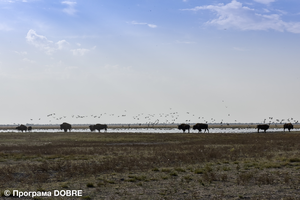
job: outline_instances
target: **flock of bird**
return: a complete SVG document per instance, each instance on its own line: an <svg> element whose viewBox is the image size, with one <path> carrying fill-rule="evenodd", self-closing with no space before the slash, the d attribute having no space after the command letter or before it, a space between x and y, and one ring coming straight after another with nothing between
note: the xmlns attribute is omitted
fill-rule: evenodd
<svg viewBox="0 0 300 200"><path fill-rule="evenodd" d="M94 123L90 120L96 121L96 123L103 122L103 119L106 119L110 117L116 120L116 118L130 118L131 123L124 123L129 125L128 126L136 124L140 125L144 124L145 125L178 125L178 128L184 132L191 128L196 129L201 133L201 129L207 129L208 133L208 127L203 127L205 123L205 125L212 124L216 125L218 124L228 126L233 123L224 122L224 120L219 121L214 118L205 119L204 117L198 116L190 112L175 112L170 110L170 112L164 113L152 114L138 113L140 114L131 115L125 110L123 114L118 114L104 113L96 115L79 115L63 116L59 116L55 113L48 114L46 117L49 120L50 124L54 124L55 122L70 121L74 124L71 119L83 120L89 124ZM281 119L276 119L273 117L269 117L259 122L263 124L257 126L258 132L261 128L265 133L268 128L269 130L269 125L273 124L277 125L281 124L285 126L284 124L299 124L298 120L293 118ZM187 124L190 128L184 128L180 127L183 124ZM196 124L200 124L199 127L189 126L189 124ZM189 119L182 120L182 115ZM33 123L31 124L28 123L27 125L34 125ZM39 121L43 118L38 118ZM108 124L113 124L112 122ZM237 120L234 121L237 123ZM230 116L230 114L227 115ZM33 119L30 120L33 121Z"/></svg>
<svg viewBox="0 0 300 200"><path fill-rule="evenodd" d="M179 112L172 112L168 113L150 114L141 113L134 115L130 117L133 124L135 123L152 124L172 124L179 123L180 118L179 120L180 115ZM111 117L118 118L124 118L129 116L125 114L118 115L106 113L102 113L104 114L94 115L72 115L71 118L76 119L83 119L87 120L92 119L98 119ZM182 120L186 123L191 123L192 120L202 121L205 123L217 123L217 120L213 118L207 119L203 117L195 117L195 114L191 114L190 117L188 115L191 113L187 112L186 113L186 117L191 119L188 119ZM54 113L46 115L48 122L51 123L59 122L63 120L64 121L69 118L70 121L70 117L66 116L58 116ZM40 123L38 122L44 118L38 118L38 120L34 120L32 117L30 120L31 123ZM220 123L221 124L225 121L222 119ZM237 120L234 121L237 122Z"/></svg>
<svg viewBox="0 0 300 200"><path fill-rule="evenodd" d="M226 105L224 100L222 100L222 106L225 110L224 112L226 113L224 119L219 120L215 118L206 118L197 114L190 112L181 112L175 111L171 108L169 108L169 112L154 114L153 113L149 114L143 113L135 114L131 114L125 110L120 114L110 113L106 113L87 115L75 115L65 116L67 115L59 116L58 114L54 113L47 114L46 117L32 118L30 119L30 123L26 124L42 124L41 121L45 124L53 124L60 123L63 121L68 121L79 124L86 123L104 121L109 122L110 124L114 123L135 124L149 124L153 125L158 124L170 124L191 123L222 124L229 125L229 123L240 123L235 119L234 121L232 116L229 112L228 106ZM293 118L283 119L275 119L274 117L270 117L262 120L260 123L276 124L291 123L297 124L299 121Z"/></svg>

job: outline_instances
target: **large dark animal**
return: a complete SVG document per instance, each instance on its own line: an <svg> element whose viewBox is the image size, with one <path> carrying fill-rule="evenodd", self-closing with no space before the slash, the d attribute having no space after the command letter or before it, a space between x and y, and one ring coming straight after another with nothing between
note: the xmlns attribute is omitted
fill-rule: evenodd
<svg viewBox="0 0 300 200"><path fill-rule="evenodd" d="M29 131L33 130L32 129L32 127L30 126L26 129Z"/></svg>
<svg viewBox="0 0 300 200"><path fill-rule="evenodd" d="M190 131L190 125L186 124L180 124L179 126L178 124L178 129L181 130L183 130L183 133L185 133L185 130L188 130L188 134Z"/></svg>
<svg viewBox="0 0 300 200"><path fill-rule="evenodd" d="M269 125L267 124L259 124L258 126L257 124L258 134L260 129L264 130L265 133L268 128L269 130Z"/></svg>
<svg viewBox="0 0 300 200"><path fill-rule="evenodd" d="M286 128L287 129L288 129L290 133L291 128L292 130L293 128L293 124L289 123L285 123L287 124L284 124L284 132Z"/></svg>
<svg viewBox="0 0 300 200"><path fill-rule="evenodd" d="M205 129L205 133L206 131L207 130L209 133L208 124L198 123L193 126L193 130L198 130L199 132L200 133L202 129Z"/></svg>
<svg viewBox="0 0 300 200"><path fill-rule="evenodd" d="M64 122L64 123L60 125L60 129L63 130L65 131L63 132L67 132L69 130L70 132L72 128L71 124Z"/></svg>
<svg viewBox="0 0 300 200"><path fill-rule="evenodd" d="M105 129L106 132L107 130L107 125L105 124L96 124L95 126L94 124L94 129L99 131L100 133L100 130Z"/></svg>
<svg viewBox="0 0 300 200"><path fill-rule="evenodd" d="M92 132L93 130L94 132L95 128L94 126L96 125L90 125L89 128Z"/></svg>
<svg viewBox="0 0 300 200"><path fill-rule="evenodd" d="M27 126L26 126L22 124L20 126L16 127L16 129L23 132L23 131L27 131Z"/></svg>

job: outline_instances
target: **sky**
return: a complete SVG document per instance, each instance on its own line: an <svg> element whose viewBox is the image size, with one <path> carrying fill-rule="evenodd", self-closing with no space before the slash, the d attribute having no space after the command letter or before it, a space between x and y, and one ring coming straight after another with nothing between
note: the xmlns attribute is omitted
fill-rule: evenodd
<svg viewBox="0 0 300 200"><path fill-rule="evenodd" d="M300 1L296 0L128 0L74 0L70 1L22 0L0 0L0 124L58 124L65 122L76 124L113 123L255 123L300 120L300 91Z"/></svg>

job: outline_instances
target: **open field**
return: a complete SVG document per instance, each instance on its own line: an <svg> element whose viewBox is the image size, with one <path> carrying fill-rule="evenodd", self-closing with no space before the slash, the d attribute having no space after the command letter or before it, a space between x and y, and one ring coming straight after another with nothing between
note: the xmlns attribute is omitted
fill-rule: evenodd
<svg viewBox="0 0 300 200"><path fill-rule="evenodd" d="M2 199L10 199L10 197L4 197L3 191L7 189L11 190L28 191L79 190L83 190L83 197L69 199L285 199L300 199L300 131L291 132L238 134L188 134L176 133L172 134L132 133L106 133L86 132L22 133L0 132L0 194ZM55 199L54 197L46 198L37 197L34 199Z"/></svg>

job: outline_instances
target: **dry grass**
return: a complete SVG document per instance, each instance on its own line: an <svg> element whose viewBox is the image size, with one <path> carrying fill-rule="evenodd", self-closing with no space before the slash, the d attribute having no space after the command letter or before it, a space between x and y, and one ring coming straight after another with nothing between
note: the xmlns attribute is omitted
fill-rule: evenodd
<svg viewBox="0 0 300 200"><path fill-rule="evenodd" d="M300 137L299 132L288 133L216 134L180 134L94 133L0 133L0 191L7 189L32 190L77 189L82 189L86 199L225 199L245 198L250 199L299 199L300 179Z"/></svg>

